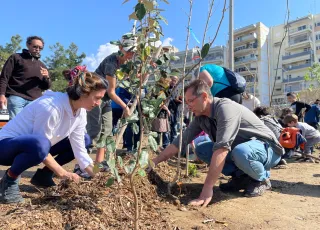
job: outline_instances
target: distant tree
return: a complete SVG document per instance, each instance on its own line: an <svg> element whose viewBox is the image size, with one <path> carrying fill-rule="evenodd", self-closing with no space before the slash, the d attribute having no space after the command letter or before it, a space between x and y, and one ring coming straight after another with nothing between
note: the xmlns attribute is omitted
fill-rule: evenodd
<svg viewBox="0 0 320 230"><path fill-rule="evenodd" d="M62 71L66 69L70 69L76 66L81 64L83 60L86 56L83 52L79 56L78 53L78 46L72 42L66 50L63 45L58 42L52 46L48 46L53 53L51 56L47 57L44 61L48 68L50 73L50 76L52 80L52 90L55 91L65 91L67 84L62 74Z"/></svg>
<svg viewBox="0 0 320 230"><path fill-rule="evenodd" d="M20 43L22 42L22 39L20 35L16 35L11 37L10 43L6 43L4 46L0 45L0 73L6 61L11 55L15 53L19 50L21 49Z"/></svg>

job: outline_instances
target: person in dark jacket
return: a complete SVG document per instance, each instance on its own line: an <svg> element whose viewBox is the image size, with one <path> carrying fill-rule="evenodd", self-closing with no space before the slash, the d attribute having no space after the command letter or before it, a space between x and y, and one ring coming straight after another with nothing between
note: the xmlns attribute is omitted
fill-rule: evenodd
<svg viewBox="0 0 320 230"><path fill-rule="evenodd" d="M294 114L298 116L299 121L303 121L304 115L310 110L311 106L308 104L297 100L297 96L296 93L292 92L288 93L287 94L287 99L290 104L291 102L291 108L293 109L294 113Z"/></svg>
<svg viewBox="0 0 320 230"><path fill-rule="evenodd" d="M304 121L311 126L317 130L319 126L319 121L320 111L320 107L319 105L320 101L318 98L315 103L311 106L311 108L306 114L304 118Z"/></svg>
<svg viewBox="0 0 320 230"><path fill-rule="evenodd" d="M28 49L23 49L22 53L17 53L10 56L3 67L0 77L0 109L4 109L8 106L8 111L11 119L17 115L22 109L32 101L38 98L42 95L42 92L50 88L51 84L47 68L44 63L39 60L41 56L40 54L44 47L44 42L42 38L37 36L32 36L27 38L26 45Z"/></svg>

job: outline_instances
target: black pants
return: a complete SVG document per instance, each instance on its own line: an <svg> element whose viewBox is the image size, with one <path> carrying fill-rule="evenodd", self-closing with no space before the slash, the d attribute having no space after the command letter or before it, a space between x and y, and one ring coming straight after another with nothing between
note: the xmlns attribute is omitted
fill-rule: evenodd
<svg viewBox="0 0 320 230"><path fill-rule="evenodd" d="M242 95L240 93L236 92L232 89L233 88L229 86L229 87L226 88L222 90L215 95L215 97L222 98L228 98L240 104L242 104Z"/></svg>

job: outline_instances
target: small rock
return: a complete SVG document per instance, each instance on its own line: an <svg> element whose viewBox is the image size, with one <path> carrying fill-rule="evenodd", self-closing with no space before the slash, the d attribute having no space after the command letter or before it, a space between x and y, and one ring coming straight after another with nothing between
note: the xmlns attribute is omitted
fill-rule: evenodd
<svg viewBox="0 0 320 230"><path fill-rule="evenodd" d="M181 203L179 199L177 199L173 201L173 204L177 206L180 206Z"/></svg>
<svg viewBox="0 0 320 230"><path fill-rule="evenodd" d="M178 210L183 211L187 211L187 209L185 207L181 206L178 208Z"/></svg>

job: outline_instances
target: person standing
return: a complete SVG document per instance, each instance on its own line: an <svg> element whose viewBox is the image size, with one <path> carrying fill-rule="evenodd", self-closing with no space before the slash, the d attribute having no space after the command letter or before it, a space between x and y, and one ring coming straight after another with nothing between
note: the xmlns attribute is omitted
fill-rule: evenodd
<svg viewBox="0 0 320 230"><path fill-rule="evenodd" d="M293 109L294 113L294 114L298 116L299 121L303 121L304 115L310 110L311 106L308 104L297 100L297 96L296 93L292 92L286 94L287 98L287 99L290 104L291 102L291 108Z"/></svg>
<svg viewBox="0 0 320 230"><path fill-rule="evenodd" d="M256 108L261 106L259 105L261 104L258 98L246 92L244 92L243 95L242 105L246 107L252 111Z"/></svg>
<svg viewBox="0 0 320 230"><path fill-rule="evenodd" d="M22 53L17 53L10 56L3 67L0 77L0 109L3 109L7 106L10 117L12 119L26 106L31 102L41 96L42 92L52 87L47 68L44 63L40 61L41 54L40 54L44 47L44 42L42 38L37 36L32 36L27 38L26 45L28 49L23 49Z"/></svg>
<svg viewBox="0 0 320 230"><path fill-rule="evenodd" d="M112 114L111 101L113 101L117 104L123 109L123 113L124 117L128 117L130 114L130 108L121 99L116 93L117 80L117 76L116 72L119 70L121 65L124 64L134 56L137 44L137 39L132 33L128 33L123 35L120 41L119 48L119 52L111 54L104 59L97 68L94 73L98 74L108 85L107 91L100 105L93 109L87 113L87 127L86 127L88 134L92 140L96 143L105 142L107 137L112 137ZM95 163L103 163L106 149L104 148L97 148ZM88 175L84 173L80 170L77 169L79 168L76 164L75 171L84 177L88 177Z"/></svg>

